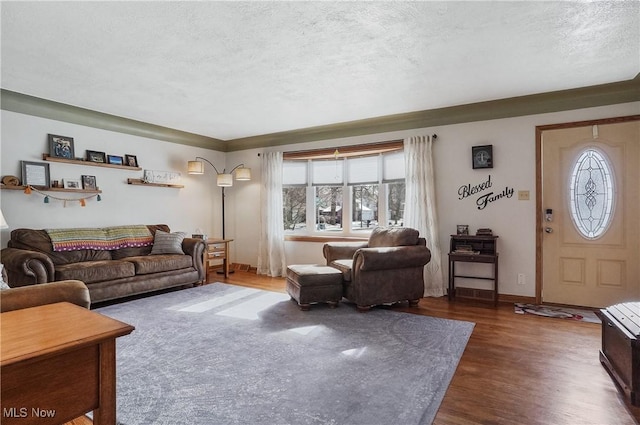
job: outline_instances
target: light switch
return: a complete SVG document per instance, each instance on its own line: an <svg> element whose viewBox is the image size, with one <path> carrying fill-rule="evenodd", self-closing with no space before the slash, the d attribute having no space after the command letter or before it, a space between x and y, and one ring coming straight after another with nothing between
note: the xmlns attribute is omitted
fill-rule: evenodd
<svg viewBox="0 0 640 425"><path fill-rule="evenodd" d="M519 190L518 193L518 200L529 200L530 198L530 192L527 190Z"/></svg>

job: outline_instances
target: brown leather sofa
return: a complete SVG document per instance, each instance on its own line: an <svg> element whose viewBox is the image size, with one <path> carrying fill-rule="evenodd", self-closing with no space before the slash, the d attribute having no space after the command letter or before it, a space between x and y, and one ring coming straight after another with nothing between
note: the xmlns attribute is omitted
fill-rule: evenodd
<svg viewBox="0 0 640 425"><path fill-rule="evenodd" d="M44 230L26 229L14 229L7 247L0 252L1 260L7 272L10 287L14 287L66 280L80 280L87 286L93 303L174 287L195 284L204 280L205 272L203 261L205 243L199 239L185 238L182 243L182 254L167 254L151 255L152 246L130 247L111 250L84 249L71 251L55 251L48 233ZM158 230L170 232L168 225L147 225L152 235Z"/></svg>
<svg viewBox="0 0 640 425"><path fill-rule="evenodd" d="M344 242L326 243L323 248L323 254L326 260L326 264L341 271L343 275L344 297L355 303L360 311L367 311L371 306L408 300L410 305L416 305L424 293L424 267L431 259L431 252L426 246L426 240L420 237L417 230L409 228L388 228L378 227L373 229L368 242Z"/></svg>

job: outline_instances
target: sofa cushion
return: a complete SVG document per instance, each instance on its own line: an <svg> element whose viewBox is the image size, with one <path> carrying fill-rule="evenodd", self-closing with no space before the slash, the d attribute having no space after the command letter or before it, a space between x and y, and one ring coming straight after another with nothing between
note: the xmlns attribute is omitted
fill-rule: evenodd
<svg viewBox="0 0 640 425"><path fill-rule="evenodd" d="M342 272L344 281L349 282L352 280L352 275L351 271L352 271L353 259L341 259L339 260L335 260L330 263L330 266L337 269Z"/></svg>
<svg viewBox="0 0 640 425"><path fill-rule="evenodd" d="M188 255L164 254L166 255L155 255L145 256L129 257L124 260L134 264L136 275L141 275L176 270L192 267L193 263L192 257Z"/></svg>
<svg viewBox="0 0 640 425"><path fill-rule="evenodd" d="M86 284L135 276L135 268L133 263L127 261L117 260L107 260L105 261L87 261L75 263L56 266L55 271L55 280L81 280Z"/></svg>
<svg viewBox="0 0 640 425"><path fill-rule="evenodd" d="M113 250L111 251L112 259L117 260L131 257L144 256L150 255L153 246L145 246L143 247L132 247Z"/></svg>
<svg viewBox="0 0 640 425"><path fill-rule="evenodd" d="M416 245L418 242L419 234L418 230L410 228L395 228L375 227L370 236L368 246L369 248L378 247L410 246Z"/></svg>
<svg viewBox="0 0 640 425"><path fill-rule="evenodd" d="M186 233L182 232L178 232L170 233L159 230L157 230L155 234L154 243L151 251L151 255L168 254L184 254L182 247L182 242L186 236Z"/></svg>

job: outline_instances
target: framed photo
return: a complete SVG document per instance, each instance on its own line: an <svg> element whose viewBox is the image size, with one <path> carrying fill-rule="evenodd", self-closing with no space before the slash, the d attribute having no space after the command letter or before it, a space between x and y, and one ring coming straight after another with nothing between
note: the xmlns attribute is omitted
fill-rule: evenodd
<svg viewBox="0 0 640 425"><path fill-rule="evenodd" d="M74 189L78 190L82 189L82 185L80 180L74 179L64 179L64 188L67 189Z"/></svg>
<svg viewBox="0 0 640 425"><path fill-rule="evenodd" d="M86 190L97 190L96 180L96 176L87 175L83 175L81 176L82 180L82 188Z"/></svg>
<svg viewBox="0 0 640 425"><path fill-rule="evenodd" d="M472 163L473 169L493 168L493 156L492 145L485 145L481 146L472 146Z"/></svg>
<svg viewBox="0 0 640 425"><path fill-rule="evenodd" d="M25 161L21 161L22 177L22 184L25 186L31 186L45 188L50 188L50 173L49 164L45 163Z"/></svg>
<svg viewBox="0 0 640 425"><path fill-rule="evenodd" d="M123 165L123 158L122 156L112 155L108 155L107 158L108 163L110 164L119 165Z"/></svg>
<svg viewBox="0 0 640 425"><path fill-rule="evenodd" d="M48 134L49 148L49 152L50 156L71 159L75 159L74 150L74 139L70 137Z"/></svg>
<svg viewBox="0 0 640 425"><path fill-rule="evenodd" d="M131 155L127 154L125 156L126 165L133 167L138 167L138 163L137 158L135 155Z"/></svg>
<svg viewBox="0 0 640 425"><path fill-rule="evenodd" d="M457 234L460 235L469 235L469 226L467 225L457 225Z"/></svg>
<svg viewBox="0 0 640 425"><path fill-rule="evenodd" d="M106 163L106 157L104 152L95 151L89 150L86 151L87 161L91 162L102 163Z"/></svg>

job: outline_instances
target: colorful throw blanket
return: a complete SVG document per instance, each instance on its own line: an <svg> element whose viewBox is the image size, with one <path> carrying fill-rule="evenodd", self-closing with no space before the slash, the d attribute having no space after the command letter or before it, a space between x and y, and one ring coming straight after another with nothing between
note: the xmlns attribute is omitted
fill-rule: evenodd
<svg viewBox="0 0 640 425"><path fill-rule="evenodd" d="M154 241L154 238L146 225L130 225L126 226L115 226L102 229L106 232L106 239L111 243L112 249L115 249L131 247L139 247L152 245Z"/></svg>
<svg viewBox="0 0 640 425"><path fill-rule="evenodd" d="M137 247L153 245L153 236L147 227L143 225L133 225L131 226L119 226L104 228L81 228L59 229L45 229L51 240L53 247L53 251L70 251L87 249L100 250L111 250L129 247Z"/></svg>

